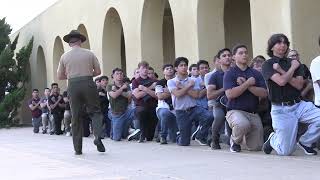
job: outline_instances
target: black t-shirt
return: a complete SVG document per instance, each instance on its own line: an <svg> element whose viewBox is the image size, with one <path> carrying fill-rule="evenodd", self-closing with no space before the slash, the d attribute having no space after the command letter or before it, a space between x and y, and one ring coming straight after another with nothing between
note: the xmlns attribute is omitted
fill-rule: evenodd
<svg viewBox="0 0 320 180"><path fill-rule="evenodd" d="M63 98L61 95L57 94L52 94L54 95L49 96L48 102L50 106L51 105L55 104L58 100L58 99L60 95L61 99L59 103L60 105L60 103L64 103ZM60 108L58 104L54 109L51 109L51 113L61 113L63 110L63 108Z"/></svg>
<svg viewBox="0 0 320 180"><path fill-rule="evenodd" d="M133 98L135 102L136 105L139 106L154 108L157 106L157 99L154 98L148 94L147 95L140 99L136 99L133 95ZM148 77L145 79L144 79L140 77L134 80L133 79L132 86L132 90L139 87L139 85L142 85L146 87L150 87L156 80L152 79Z"/></svg>
<svg viewBox="0 0 320 180"><path fill-rule="evenodd" d="M156 85L161 85L163 89L164 88L167 88L167 81L164 77L164 79L159 80ZM169 106L170 110L174 110L173 109L172 99L171 96L169 97L168 98L164 100Z"/></svg>
<svg viewBox="0 0 320 180"><path fill-rule="evenodd" d="M292 59L286 58L272 57L272 58L263 63L262 69L262 73L267 85L269 93L269 98L271 102L279 103L282 102L286 102L294 100L299 98L301 91L292 86L288 83L284 86L279 86L278 84L271 80L271 77L276 73L277 73L273 68L273 64L278 63L284 71L288 71L291 66L291 63ZM300 65L300 66L294 73L293 77L302 76L304 75L304 69L302 65Z"/></svg>
<svg viewBox="0 0 320 180"><path fill-rule="evenodd" d="M100 87L99 89L98 87L98 93L101 92L105 94L105 96L100 96L99 94L100 104L102 112L106 112L108 110L109 104L109 100L107 96L107 93L105 89Z"/></svg>

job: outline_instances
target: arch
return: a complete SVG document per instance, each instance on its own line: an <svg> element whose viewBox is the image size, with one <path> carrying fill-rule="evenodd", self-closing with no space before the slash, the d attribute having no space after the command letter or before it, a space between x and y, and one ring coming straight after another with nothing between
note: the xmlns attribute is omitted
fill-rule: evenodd
<svg viewBox="0 0 320 180"><path fill-rule="evenodd" d="M42 46L39 46L37 50L37 55L36 66L35 73L36 73L34 77L36 77L36 83L34 84L37 86L33 88L36 88L43 90L46 86L47 87L48 82L47 81L47 76L46 61L44 52Z"/></svg>
<svg viewBox="0 0 320 180"><path fill-rule="evenodd" d="M226 47L232 48L232 47L238 43L245 44L248 48L249 54L252 58L252 37L251 18L250 1L248 0L236 0L238 1L230 0L225 0L224 13L224 19L225 37L225 41Z"/></svg>
<svg viewBox="0 0 320 180"><path fill-rule="evenodd" d="M67 86L67 85L66 81L64 81L58 80L57 75L57 70L59 62L61 57L64 52L64 49L61 38L58 35L55 39L54 43L53 56L53 77L54 82L57 82L62 91L66 90Z"/></svg>
<svg viewBox="0 0 320 180"><path fill-rule="evenodd" d="M117 67L122 68L123 71L126 72L126 62L125 43L125 39L122 22L120 16L118 12L115 8L110 8L107 12L105 17L103 33L102 49L103 55L103 71L105 75L106 73L110 74L113 68Z"/></svg>
<svg viewBox="0 0 320 180"><path fill-rule="evenodd" d="M142 59L149 62L156 70L161 70L163 63L172 63L175 58L175 43L174 24L174 20L172 14L170 3L168 0L160 0L156 1L150 0L145 0L143 8L141 26L141 51Z"/></svg>
<svg viewBox="0 0 320 180"><path fill-rule="evenodd" d="M90 49L90 43L89 38L86 27L85 28L84 24L80 24L77 29L79 32L80 30L80 33L84 35L87 39L86 40L82 45L83 48Z"/></svg>

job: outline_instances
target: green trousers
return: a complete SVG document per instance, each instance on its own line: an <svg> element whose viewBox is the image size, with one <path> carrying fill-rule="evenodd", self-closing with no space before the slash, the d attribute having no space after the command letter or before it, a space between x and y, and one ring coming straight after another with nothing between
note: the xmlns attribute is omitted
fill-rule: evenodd
<svg viewBox="0 0 320 180"><path fill-rule="evenodd" d="M68 95L70 99L70 104L72 116L72 133L74 149L76 151L82 151L83 124L84 118L84 113L88 113L88 114L92 121L93 132L95 139L100 138L102 134L103 118L101 111L99 97L96 86L94 82L92 77L86 76L79 77L73 78L68 80Z"/></svg>

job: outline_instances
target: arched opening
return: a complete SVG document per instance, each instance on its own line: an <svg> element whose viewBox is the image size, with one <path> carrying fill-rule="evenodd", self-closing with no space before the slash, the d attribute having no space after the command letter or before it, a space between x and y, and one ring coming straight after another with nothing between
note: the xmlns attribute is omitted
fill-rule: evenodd
<svg viewBox="0 0 320 180"><path fill-rule="evenodd" d="M197 32L198 37L199 59L203 59L209 62L212 69L214 69L213 57L217 54L218 50L225 47L224 28L224 24L223 20L224 14L224 0L209 0L205 1L198 1L197 16L198 34Z"/></svg>
<svg viewBox="0 0 320 180"><path fill-rule="evenodd" d="M37 86L33 88L39 88L37 89L42 90L46 87L47 87L48 82L47 81L47 74L46 65L46 61L43 49L41 46L39 46L37 52L37 60L36 62L37 66L35 70L36 83L34 84Z"/></svg>
<svg viewBox="0 0 320 180"><path fill-rule="evenodd" d="M78 31L80 31L80 33L84 35L87 39L86 40L82 45L83 48L90 49L90 43L88 35L86 28L83 24L80 24L78 27Z"/></svg>
<svg viewBox="0 0 320 180"><path fill-rule="evenodd" d="M163 24L162 28L163 34L162 32L163 46L163 53L164 61L163 59L164 64L171 64L174 62L175 58L175 47L174 28L174 24L173 20L172 13L169 2L167 0L165 6L163 17Z"/></svg>
<svg viewBox="0 0 320 180"><path fill-rule="evenodd" d="M164 63L173 63L175 56L175 46L174 23L171 8L168 0L160 0L156 1L150 0L145 0L143 9L141 26L141 41L142 59L149 62L151 66L155 69L159 71Z"/></svg>
<svg viewBox="0 0 320 180"><path fill-rule="evenodd" d="M226 47L230 47L231 48L235 45L239 43L244 44L248 47L249 54L252 58L252 37L251 22L250 1L248 0L225 0L224 17L225 37L225 41Z"/></svg>
<svg viewBox="0 0 320 180"><path fill-rule="evenodd" d="M67 84L66 81L64 81L58 80L57 75L57 70L59 62L61 57L64 52L64 50L61 38L59 36L57 37L56 38L54 43L53 56L53 71L54 81L58 83L60 88L61 88L62 93L67 88Z"/></svg>
<svg viewBox="0 0 320 180"><path fill-rule="evenodd" d="M111 73L112 69L117 67L122 68L125 73L126 71L126 63L125 42L125 38L122 24L121 19L116 9L112 8L111 8L107 11L104 23L103 40L102 44L103 50L103 70L104 74L108 73L109 74Z"/></svg>

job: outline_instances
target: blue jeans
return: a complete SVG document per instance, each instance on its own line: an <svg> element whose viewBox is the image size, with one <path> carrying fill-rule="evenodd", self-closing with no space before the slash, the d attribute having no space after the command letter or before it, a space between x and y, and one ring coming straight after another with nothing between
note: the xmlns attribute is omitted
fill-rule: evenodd
<svg viewBox="0 0 320 180"><path fill-rule="evenodd" d="M39 128L41 125L42 117L41 116L37 118L32 118L33 131L34 133L38 133L39 132Z"/></svg>
<svg viewBox="0 0 320 180"><path fill-rule="evenodd" d="M272 148L276 151L278 155L286 155L284 156L290 155L294 152L296 143L296 139L298 128L298 122L308 124L308 128L306 132L300 137L299 141L304 145L310 147L319 139L320 135L320 109L316 107L313 103L309 102L302 101L292 106L272 105L271 113L272 119L272 125L274 129L275 134L271 137L270 142Z"/></svg>
<svg viewBox="0 0 320 180"><path fill-rule="evenodd" d="M128 134L128 130L132 122L135 118L134 111L133 109L128 109L122 114L113 114L112 112L110 113L112 124L112 139L116 141L120 141L123 136L125 138Z"/></svg>
<svg viewBox="0 0 320 180"><path fill-rule="evenodd" d="M180 136L177 139L177 143L182 146L186 146L190 145L191 132L192 126L192 122L194 121L198 121L201 128L200 129L196 136L197 139L200 139L207 140L208 136L208 131L214 119L212 114L213 113L199 106L197 106L189 110L176 110L176 116L178 127L180 132Z"/></svg>
<svg viewBox="0 0 320 180"><path fill-rule="evenodd" d="M160 132L160 136L165 139L167 139L168 133L168 129L169 131L170 139L173 141L177 140L176 139L177 125L176 121L176 117L169 109L165 108L162 108L158 109L156 113L157 113L158 118L160 121L160 128L161 128Z"/></svg>

